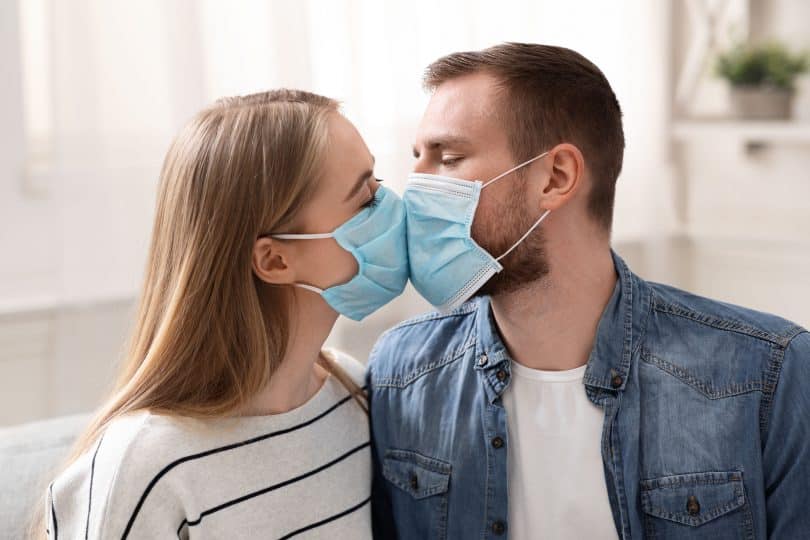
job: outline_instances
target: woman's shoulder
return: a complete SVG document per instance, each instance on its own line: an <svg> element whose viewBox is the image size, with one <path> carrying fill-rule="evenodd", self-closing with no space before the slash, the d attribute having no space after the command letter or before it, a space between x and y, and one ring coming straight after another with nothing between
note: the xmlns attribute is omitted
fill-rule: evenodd
<svg viewBox="0 0 810 540"><path fill-rule="evenodd" d="M80 490L89 488L90 477L95 477L96 469L112 467L117 470L126 460L126 456L137 441L148 420L148 413L140 412L126 415L110 422L103 430L100 436L54 480L51 489L53 493L60 497L72 496Z"/></svg>
<svg viewBox="0 0 810 540"><path fill-rule="evenodd" d="M158 451L142 445L143 434L147 432L149 413L140 412L127 415L110 422L88 449L55 478L49 487L48 496L48 512L51 522L50 531L58 530L62 537L77 537L84 536L95 538L111 534L120 536L129 519L128 515L137 504L137 500L145 486L144 482L158 465Z"/></svg>
<svg viewBox="0 0 810 540"><path fill-rule="evenodd" d="M366 366L352 356L344 352L337 349L330 348L325 350L325 352L331 355L339 366L347 373L354 383L363 388L365 384Z"/></svg>
<svg viewBox="0 0 810 540"><path fill-rule="evenodd" d="M166 473L188 456L209 447L212 441L218 440L221 433L206 429L205 422L157 415L144 411L125 415L110 422L95 442L77 459L55 478L48 490L49 511L57 521L60 536L71 537L88 534L89 538L119 536L129 527L142 532L146 529L159 533L151 528L175 523L182 519L184 496L180 479Z"/></svg>

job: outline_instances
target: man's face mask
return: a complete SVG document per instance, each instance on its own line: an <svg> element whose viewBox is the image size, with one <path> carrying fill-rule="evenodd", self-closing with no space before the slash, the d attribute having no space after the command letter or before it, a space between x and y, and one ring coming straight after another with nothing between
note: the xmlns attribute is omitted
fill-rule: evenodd
<svg viewBox="0 0 810 540"><path fill-rule="evenodd" d="M359 269L358 274L348 282L325 289L298 283L294 285L320 294L332 308L342 315L358 321L375 311L401 294L408 280L408 269L405 208L401 199L391 191L380 185L374 195L378 203L373 207L364 209L332 232L320 234L271 234L271 238L297 240L334 238L342 248L351 253L357 261Z"/></svg>
<svg viewBox="0 0 810 540"><path fill-rule="evenodd" d="M545 152L485 182L461 180L445 176L413 173L409 176L403 199L406 207L408 252L411 280L417 291L439 311L449 311L459 306L469 298L495 274L503 270L500 261L510 253L534 231L551 211L547 209L522 236L505 252L495 258L472 239L471 228L482 190L515 171L549 154Z"/></svg>

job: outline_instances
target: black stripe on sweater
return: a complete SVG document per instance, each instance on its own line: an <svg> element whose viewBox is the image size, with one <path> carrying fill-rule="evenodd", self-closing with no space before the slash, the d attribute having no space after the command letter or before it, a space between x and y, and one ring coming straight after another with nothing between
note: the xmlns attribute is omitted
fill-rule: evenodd
<svg viewBox="0 0 810 540"><path fill-rule="evenodd" d="M365 442L334 459L314 469L295 477L259 490L252 492L202 512L196 520L190 521L186 519L183 520L177 530L178 537L184 526L192 527L198 525L204 517L246 501L253 498L287 486L317 474L352 456L363 449L370 447L370 442Z"/></svg>
<svg viewBox="0 0 810 540"><path fill-rule="evenodd" d="M183 457L172 462L161 470L149 483L140 498L129 519L126 527L122 535L122 540L126 539L131 531L135 520L144 504L147 497L154 488L158 481L170 471L180 465L187 462L252 444L274 437L286 434L308 426L327 416L342 405L353 399L352 394L344 398L320 414L300 424L281 430L265 434L240 442L231 444Z"/></svg>
<svg viewBox="0 0 810 540"><path fill-rule="evenodd" d="M92 458L91 467L90 483L89 487L88 508L87 514L86 525L85 540L88 540L89 536L89 529L90 515L92 507L92 496L94 476L94 471L96 459L99 450L103 439L103 433L100 438Z"/></svg>
<svg viewBox="0 0 810 540"><path fill-rule="evenodd" d="M53 523L54 535L54 540L58 540L58 526L55 509L55 504L53 496L53 490L52 492L53 482L49 486L50 499L51 505L51 514Z"/></svg>
<svg viewBox="0 0 810 540"><path fill-rule="evenodd" d="M318 522L312 524L294 531L278 539L280 540L287 540L292 537L339 519L354 512L367 505L371 500L370 495L368 498L356 505L342 512Z"/></svg>

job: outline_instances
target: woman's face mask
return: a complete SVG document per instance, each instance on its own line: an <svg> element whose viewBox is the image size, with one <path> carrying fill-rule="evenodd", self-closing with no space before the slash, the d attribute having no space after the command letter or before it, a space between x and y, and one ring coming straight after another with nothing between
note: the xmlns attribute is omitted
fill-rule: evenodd
<svg viewBox="0 0 810 540"><path fill-rule="evenodd" d="M402 201L393 191L381 186L375 191L374 202L332 232L319 234L270 234L272 238L287 240L312 240L332 238L356 259L359 271L349 282L323 289L300 282L293 285L321 295L329 305L339 313L354 320L361 320L401 294L409 278L407 252L405 208Z"/></svg>
<svg viewBox="0 0 810 540"><path fill-rule="evenodd" d="M319 168L319 178L309 195L307 203L298 212L295 225L302 231L312 231L320 234L289 234L285 231L274 231L265 235L280 241L292 241L288 253L295 268L294 286L319 294L337 313L358 321L392 300L402 292L408 280L408 271L405 210L402 200L393 192L379 185L374 177L374 159L355 126L341 114L335 113L328 118L328 143ZM286 278L275 283L288 282Z"/></svg>

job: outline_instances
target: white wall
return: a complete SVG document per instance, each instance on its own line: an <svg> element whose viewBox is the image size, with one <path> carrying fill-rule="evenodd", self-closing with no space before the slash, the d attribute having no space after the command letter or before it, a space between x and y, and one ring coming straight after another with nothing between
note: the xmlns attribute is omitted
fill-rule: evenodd
<svg viewBox="0 0 810 540"><path fill-rule="evenodd" d="M810 326L810 76L801 79L794 106L794 121L791 128L800 135L786 137L769 136L761 124L750 122L717 129L690 129L687 136L679 135L675 144L678 167L686 192L686 230L697 242L693 257L699 269L691 274L690 285L699 293L781 314ZM810 18L810 3L794 0L750 1L750 38L757 41L779 38L795 51L810 49L810 37L806 23ZM725 83L711 76L712 65L708 65L702 89L696 93L695 113L712 116L727 113L728 89ZM675 50L675 63L679 66L688 47L689 21L679 13L678 45ZM772 122L773 131L778 134L782 126Z"/></svg>

